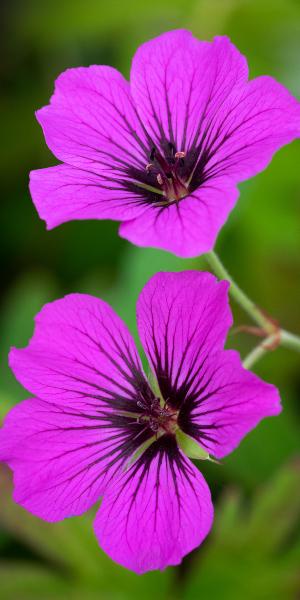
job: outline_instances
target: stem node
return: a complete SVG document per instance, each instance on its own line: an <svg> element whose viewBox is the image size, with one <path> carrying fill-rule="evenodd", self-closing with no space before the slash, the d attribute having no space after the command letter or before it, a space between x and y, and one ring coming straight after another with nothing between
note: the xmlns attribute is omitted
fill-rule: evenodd
<svg viewBox="0 0 300 600"><path fill-rule="evenodd" d="M281 328L278 322L271 317L255 304L234 281L215 252L213 251L206 255L206 259L211 269L219 279L224 279L230 282L229 292L232 297L244 310L252 319L258 327L245 326L241 326L235 329L235 331L245 331L264 338L261 344L255 348L244 360L244 367L249 368L269 350L274 350L279 346L283 346L294 350L300 353L300 337Z"/></svg>

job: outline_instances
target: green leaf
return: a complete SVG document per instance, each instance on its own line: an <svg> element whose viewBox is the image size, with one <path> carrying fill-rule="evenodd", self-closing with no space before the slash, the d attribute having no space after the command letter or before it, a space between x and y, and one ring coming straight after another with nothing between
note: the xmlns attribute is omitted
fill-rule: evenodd
<svg viewBox="0 0 300 600"><path fill-rule="evenodd" d="M1 596L1 600L14 600L18 599L27 600L39 600L43 597L43 600L65 598L68 591L67 581L62 578L59 573L55 573L48 568L43 566L33 564L30 562L11 562L0 564Z"/></svg>
<svg viewBox="0 0 300 600"><path fill-rule="evenodd" d="M16 400L24 398L26 393L16 381L9 367L7 358L11 346L15 346L20 347L26 345L32 333L34 325L34 317L40 310L44 303L51 301L55 297L56 287L52 279L46 272L25 273L10 290L4 300L0 320L1 327L0 354L1 363L0 368L2 393L14 404Z"/></svg>
<svg viewBox="0 0 300 600"><path fill-rule="evenodd" d="M138 576L114 563L100 548L93 531L93 524L96 510L92 509L84 515L56 523L47 523L37 518L23 509L12 501L12 488L10 471L0 463L0 486L1 492L0 515L0 527L6 534L10 534L15 541L19 540L23 546L30 548L31 552L37 555L44 564L49 566L49 576L52 577L58 574L62 579L62 584L67 584L70 592L78 587L82 588L82 596L73 595L77 598L86 598L86 590L98 590L98 593L113 594L116 599L121 589L120 600L127 600L145 598L150 600L155 592L157 600L163 600L169 588L172 577L172 570L163 573L159 572L148 573L142 576ZM12 591L11 599L15 599Z"/></svg>
<svg viewBox="0 0 300 600"><path fill-rule="evenodd" d="M300 464L291 464L284 468L251 498L246 499L240 491L228 488L215 510L215 522L210 536L199 550L193 562L190 574L186 584L183 596L185 600L193 600L198 597L209 598L221 597L225 600L238 600L245 598L252 600L273 600L292 599L298 597L300 590L298 567L300 544L293 535L300 525Z"/></svg>

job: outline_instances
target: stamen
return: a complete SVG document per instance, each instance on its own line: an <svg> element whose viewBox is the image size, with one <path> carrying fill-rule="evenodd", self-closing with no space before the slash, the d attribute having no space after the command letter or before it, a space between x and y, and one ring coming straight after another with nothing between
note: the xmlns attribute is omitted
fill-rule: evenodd
<svg viewBox="0 0 300 600"><path fill-rule="evenodd" d="M184 159L186 156L186 152L182 150L177 152L173 143L169 142L168 145L168 149L166 154L159 151L156 147L152 147L150 154L150 161L145 167L147 174L152 173L156 176L157 183L162 189L157 191L157 193L161 193L166 199L166 201L162 203L156 203L157 206L166 206L171 203L178 202L183 198L188 195L188 183L183 175ZM149 189L149 185L143 184L144 189Z"/></svg>
<svg viewBox="0 0 300 600"><path fill-rule="evenodd" d="M162 406L159 397L153 397L152 400L143 398L137 401L137 405L143 412L137 416L137 421L142 424L147 424L154 433L160 435L167 433L175 433L178 427L177 420L178 413L173 410L171 411L166 401Z"/></svg>
<svg viewBox="0 0 300 600"><path fill-rule="evenodd" d="M139 400L138 399L137 404L138 407L144 409L142 410L147 410L148 408L148 406L146 402Z"/></svg>
<svg viewBox="0 0 300 600"><path fill-rule="evenodd" d="M158 432L160 426L158 420L154 418L150 417L149 420L149 425L153 432L156 433Z"/></svg>

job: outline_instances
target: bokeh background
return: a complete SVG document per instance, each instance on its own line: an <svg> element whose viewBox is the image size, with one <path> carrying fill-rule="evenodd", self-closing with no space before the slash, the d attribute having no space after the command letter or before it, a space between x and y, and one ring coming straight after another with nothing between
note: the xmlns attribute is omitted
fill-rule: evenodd
<svg viewBox="0 0 300 600"><path fill-rule="evenodd" d="M135 303L138 293L151 274L159 270L181 270L187 268L204 268L203 259L184 261L160 251L133 247L117 237L117 223L96 221L68 223L48 233L38 217L28 195L28 171L54 164L34 115L34 110L47 103L57 75L68 67L97 63L113 65L128 77L132 53L140 43L168 29L186 26L201 38L210 39L217 34L227 34L248 58L251 76L270 73L300 98L300 4L298 0L74 0L11 0L1 3L1 54L2 92L0 101L1 127L1 253L1 350L0 419L12 405L26 397L26 393L15 381L7 366L7 355L10 345L25 346L33 328L33 316L44 303L73 291L91 293L108 300L136 334ZM93 511L85 516L50 525L28 514L11 501L11 473L2 466L0 472L0 600L63 599L85 600L170 599L287 600L300 598L300 367L299 354L280 348L264 358L256 369L261 376L277 385L281 392L284 410L281 416L263 422L221 466L204 463L200 465L211 486L216 509L216 517L213 531L204 544L177 567L139 577L114 564L99 550L92 531ZM228 268L253 299L288 329L300 333L300 143L296 142L278 153L266 171L241 186L240 200L218 239L217 248ZM249 335L232 333L228 343L245 354L255 342ZM247 317L233 305L236 325L247 323Z"/></svg>

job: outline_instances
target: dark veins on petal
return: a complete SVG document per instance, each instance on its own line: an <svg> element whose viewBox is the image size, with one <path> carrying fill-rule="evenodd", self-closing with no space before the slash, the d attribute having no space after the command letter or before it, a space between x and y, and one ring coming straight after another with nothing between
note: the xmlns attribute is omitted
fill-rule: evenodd
<svg viewBox="0 0 300 600"><path fill-rule="evenodd" d="M129 153L117 143L114 156L99 149L99 162L111 170L111 175L107 184L98 185L116 190L125 190L136 195L136 202L161 207L162 210L171 204L178 203L210 179L223 173L226 168L235 162L235 157L228 155L214 162L213 158L224 144L236 130L241 123L230 130L226 122L235 107L229 112L217 126L218 110L213 113L207 122L207 116L213 97L213 88L200 117L198 127L192 140L187 140L186 135L189 113L189 104L186 110L184 132L181 147L177 147L176 139L178 135L173 131L171 114L169 105L167 106L169 126L168 136L165 133L153 106L153 115L160 133L159 140L154 131L147 131L136 112L137 117L144 132L146 142L142 141L129 123L124 114L120 114L125 123L128 133L133 137L140 147L140 152L138 156ZM118 156L120 149L127 155L127 160L122 159ZM133 201L132 196L128 196L127 200L130 205Z"/></svg>
<svg viewBox="0 0 300 600"><path fill-rule="evenodd" d="M134 473L142 467L141 483L153 458L159 454L161 461L165 452L168 452L170 464L176 463L179 469L180 458L178 454L174 433L177 426L177 413L169 409L167 403L163 403L155 396L145 380L137 379L134 384L135 390L132 398L122 397L121 393L114 394L93 384L88 384L95 387L95 393L88 396L84 394L85 406L84 410L74 410L52 404L51 411L64 417L70 418L70 425L47 427L44 432L99 432L99 439L79 445L76 449L64 450L62 454L66 457L75 452L84 451L84 457L78 460L77 469L70 475L67 471L64 478L60 480L60 485L75 482L88 471L96 468L95 475L86 487L80 486L80 493L78 499L91 490L100 476L107 476L108 481L122 469L126 469L140 448L152 441L150 447L136 460ZM54 455L53 461L59 459L61 455ZM103 402L106 406L101 409Z"/></svg>
<svg viewBox="0 0 300 600"><path fill-rule="evenodd" d="M214 109L208 117L214 97L217 92L214 84L200 115L198 126L192 139L187 140L187 132L189 116L189 99L186 109L183 139L179 148L176 144L177 132L173 131L171 111L168 101L166 107L168 115L169 130L166 136L154 106L152 115L160 135L157 145L152 139L157 138L156 132L146 131L142 123L148 147L135 136L147 161L146 165L141 168L141 159L134 165L128 161L128 165L124 167L124 171L127 176L121 183L128 190L137 194L147 204L164 208L173 203L178 203L184 198L212 178L222 175L226 169L236 163L240 151L244 149L242 143L240 148L227 154L218 160L217 155L222 146L235 134L239 127L259 115L254 115L240 121L231 123L230 119L238 105L234 105L220 120L219 109ZM190 94L192 93L192 81L191 83Z"/></svg>
<svg viewBox="0 0 300 600"><path fill-rule="evenodd" d="M142 485L149 472L152 462L157 459L155 478L153 485L153 492L155 496L156 512L158 509L158 501L160 489L160 472L164 460L166 460L168 469L174 486L176 499L180 517L181 503L181 497L179 492L178 475L184 478L186 484L195 492L195 477L191 464L179 450L175 436L170 434L166 434L158 439L155 443L151 444L147 450L140 456L124 478L118 496L127 487L128 483L138 474L138 482L133 491L128 509L128 516L133 508Z"/></svg>
<svg viewBox="0 0 300 600"><path fill-rule="evenodd" d="M129 191L137 194L142 197L144 202L158 207L166 207L171 204L177 203L204 183L208 178L205 173L205 165L208 159L205 152L202 153L201 159L199 159L200 147L193 148L186 152L184 149L178 149L173 143L163 140L158 146L150 145L147 157L148 161L143 169L133 166L129 166L124 170L129 179L123 180L123 186Z"/></svg>
<svg viewBox="0 0 300 600"><path fill-rule="evenodd" d="M169 326L172 321L170 310L163 332L164 338L164 351L158 346L154 334L152 338L153 347L146 343L147 353L151 360L161 395L168 408L176 417L176 426L189 435L195 438L206 448L208 442L218 443L217 431L219 426L212 418L215 413L215 409L206 408L208 400L226 389L227 384L215 384L214 382L218 367L212 370L208 360L209 356L204 348L210 333L209 329L196 350L193 346L197 328L195 326L187 338L181 356L179 364L174 365L175 346L176 342L175 336L169 332ZM197 409L197 416L204 417L201 426L192 419ZM154 318L152 314L152 322L150 326L154 331ZM204 422L207 415L209 422Z"/></svg>
<svg viewBox="0 0 300 600"><path fill-rule="evenodd" d="M191 101L193 89L193 77L190 82L190 90L186 103L182 137L179 142L178 131L174 130L167 89L165 89L166 106L168 127L164 130L158 112L159 107L151 106L151 119L145 127L135 109L135 115L144 134L140 136L121 109L114 105L118 118L115 124L124 134L126 142L131 138L139 148L129 150L127 142L124 147L120 141L116 142L112 136L101 134L102 138L110 144L113 150L108 151L101 147L89 147L95 154L95 158L90 161L90 169L82 169L94 175L93 162L103 166L106 172L99 176L99 184L93 182L89 185L119 192L122 205L142 204L151 205L162 211L171 204L179 205L180 201L213 178L223 175L227 170L238 162L242 152L249 149L253 142L240 142L235 149L228 149L222 156L218 157L220 149L244 126L251 127L262 113L275 112L276 108L258 109L256 113L245 115L245 104L248 98L246 94L225 111L226 95L221 99L218 79L216 72L209 94L200 114L198 125L192 137L188 137L188 124L191 117ZM132 98L128 96L129 102L132 103ZM151 98L150 89L147 95ZM236 109L240 109L239 116ZM90 128L90 124L84 123ZM255 143L261 140L255 139Z"/></svg>
<svg viewBox="0 0 300 600"><path fill-rule="evenodd" d="M166 458L176 491L178 472L184 477L187 485L193 488L193 475L189 463L179 451L176 440L175 433L178 426L189 434L201 439L201 444L205 446L205 441L215 440L205 426L201 431L193 424L190 413L195 406L196 395L198 406L211 394L206 392L210 379L204 385L205 367L194 388L192 380L183 387L172 387L172 401L159 399L152 391L142 372L137 370L136 366L126 354L121 354L129 369L128 375L120 365L120 370L128 383L128 388L117 382L118 392L111 391L110 385L106 388L74 376L74 384L87 383L92 391L88 393L75 389L71 390L84 400L84 409L73 409L52 404L52 412L70 418L70 425L65 425L46 428L47 432L99 432L99 438L89 442L85 442L73 449L63 451L64 456L79 451L84 451L83 458L79 458L76 470L71 473L66 472L60 481L60 485L74 483L88 471L94 470L95 476L84 486L78 486L78 500L96 485L98 478L104 475L109 480L128 467L134 458L134 462L123 482L124 487L138 473L139 483L135 490L136 495L149 470L152 461L158 457L156 477L156 493L159 493L159 480L161 463ZM52 460L60 459L60 455L55 455ZM180 496L178 492L177 498L180 509Z"/></svg>
<svg viewBox="0 0 300 600"><path fill-rule="evenodd" d="M87 332L80 329L81 334L88 338L115 367L120 376L113 379L99 368L93 366L84 360L72 359L78 367L87 369L92 375L79 376L75 372L66 374L63 367L51 367L51 372L58 378L67 376L70 383L67 388L57 384L57 396L60 397L61 393L71 393L77 399L78 407L73 409L51 402L51 412L59 417L70 419L70 423L46 427L43 431L49 433L80 432L99 433L99 437L90 442L83 442L75 448L61 452L65 456L82 451L84 452L83 458L79 458L75 472L63 474L60 484L69 484L76 481L88 471L96 468L94 478L84 489L80 486L80 498L91 489L103 475L109 480L121 469L125 469L140 448L152 440L170 436L177 428L177 412L170 408L167 403L156 396L151 389L134 355L123 338L121 347L115 337L111 336L112 354L108 353L102 345ZM104 383L99 385L95 380L95 376L100 376ZM60 459L60 455L55 455L52 460Z"/></svg>

